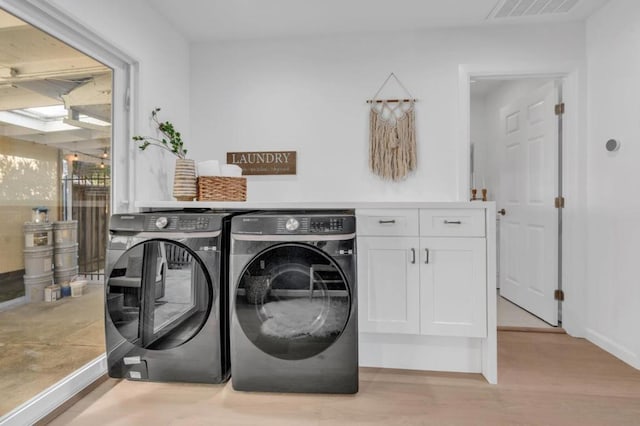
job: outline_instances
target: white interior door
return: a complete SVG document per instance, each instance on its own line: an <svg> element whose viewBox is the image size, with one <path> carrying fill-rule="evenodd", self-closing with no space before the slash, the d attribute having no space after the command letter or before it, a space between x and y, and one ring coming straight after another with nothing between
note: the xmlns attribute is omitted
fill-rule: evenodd
<svg viewBox="0 0 640 426"><path fill-rule="evenodd" d="M553 325L558 324L558 303L554 298L554 292L558 287L558 211L553 204L558 192L558 118L555 114L554 107L558 100L558 91L553 81L525 96L500 110L501 135L499 143L501 152L500 179L500 190L497 210L505 209L505 213L500 219L500 295Z"/></svg>

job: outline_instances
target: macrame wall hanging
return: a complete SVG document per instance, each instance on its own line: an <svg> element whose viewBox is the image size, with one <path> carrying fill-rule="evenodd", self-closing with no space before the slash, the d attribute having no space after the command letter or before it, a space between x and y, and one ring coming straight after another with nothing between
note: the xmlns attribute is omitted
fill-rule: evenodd
<svg viewBox="0 0 640 426"><path fill-rule="evenodd" d="M369 161L370 171L386 180L401 181L417 167L416 150L415 121L414 105L416 101L394 73L391 73L384 82L372 99L367 101L371 105L370 116ZM407 99L378 99L379 94L392 77L407 94Z"/></svg>

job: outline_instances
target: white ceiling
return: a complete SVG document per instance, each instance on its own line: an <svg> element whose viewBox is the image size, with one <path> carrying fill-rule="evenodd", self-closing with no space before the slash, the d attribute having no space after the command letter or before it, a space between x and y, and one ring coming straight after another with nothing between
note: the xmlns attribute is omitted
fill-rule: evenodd
<svg viewBox="0 0 640 426"><path fill-rule="evenodd" d="M155 8L192 42L376 32L409 31L441 27L480 26L511 24L519 25L583 20L609 0L181 0L148 0L148 4ZM14 117L7 111L35 106L58 105L64 101L77 112L108 120L110 116L110 72L103 65L6 13L0 12L0 135L58 147L66 151L84 151L89 155L98 156L109 145L108 130L91 127L62 126L54 131L43 131L43 123L31 123L22 117ZM570 8L569 12L513 18L496 18L506 9L511 13L524 13L528 10L562 7ZM485 82L472 87L473 92L487 93L492 83Z"/></svg>
<svg viewBox="0 0 640 426"><path fill-rule="evenodd" d="M564 0L575 4L569 12L549 15L511 18L487 19L507 2L514 2L524 5L541 1L563 3L563 0L181 0L148 0L150 4L169 20L179 32L183 34L192 42L300 36L389 31L409 31L429 28L513 24L531 24L547 22L561 22L583 20L609 0Z"/></svg>
<svg viewBox="0 0 640 426"><path fill-rule="evenodd" d="M502 80L494 79L480 79L478 80L474 80L470 86L470 94L472 98L475 97L481 98L500 87L503 82Z"/></svg>
<svg viewBox="0 0 640 426"><path fill-rule="evenodd" d="M94 126L83 121L70 119L86 115L109 122L111 114L111 71L104 65L43 32L0 10L0 136L6 136L19 140L38 143L61 149L65 152L77 152L84 161L102 160L102 154L110 145L110 126ZM66 120L26 115L18 110L28 108L59 105L64 104L69 115Z"/></svg>

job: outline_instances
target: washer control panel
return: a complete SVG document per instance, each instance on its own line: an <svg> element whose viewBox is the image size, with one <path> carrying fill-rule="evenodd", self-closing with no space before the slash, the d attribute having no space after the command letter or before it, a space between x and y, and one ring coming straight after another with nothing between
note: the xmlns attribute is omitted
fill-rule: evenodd
<svg viewBox="0 0 640 426"><path fill-rule="evenodd" d="M210 230L210 217L199 215L166 215L159 213L160 214L149 214L145 228L146 231L172 231L191 232L206 231Z"/></svg>
<svg viewBox="0 0 640 426"><path fill-rule="evenodd" d="M191 217L187 216L187 217L182 216L178 217L177 224L178 230L183 231L194 231L207 230L209 226L209 218L201 216Z"/></svg>
<svg viewBox="0 0 640 426"><path fill-rule="evenodd" d="M222 219L220 215L210 214L178 214L174 212L157 212L152 213L128 214L116 214L111 217L110 228L113 231L160 232L198 232L217 231L221 229L222 225Z"/></svg>

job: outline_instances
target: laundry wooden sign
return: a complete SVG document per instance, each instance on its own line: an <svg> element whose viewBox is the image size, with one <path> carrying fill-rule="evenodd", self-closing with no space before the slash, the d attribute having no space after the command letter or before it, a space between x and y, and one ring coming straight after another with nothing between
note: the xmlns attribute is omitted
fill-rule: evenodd
<svg viewBox="0 0 640 426"><path fill-rule="evenodd" d="M227 164L235 164L242 168L242 175L295 175L297 172L296 166L297 160L297 151L270 151L266 152L227 152Z"/></svg>

